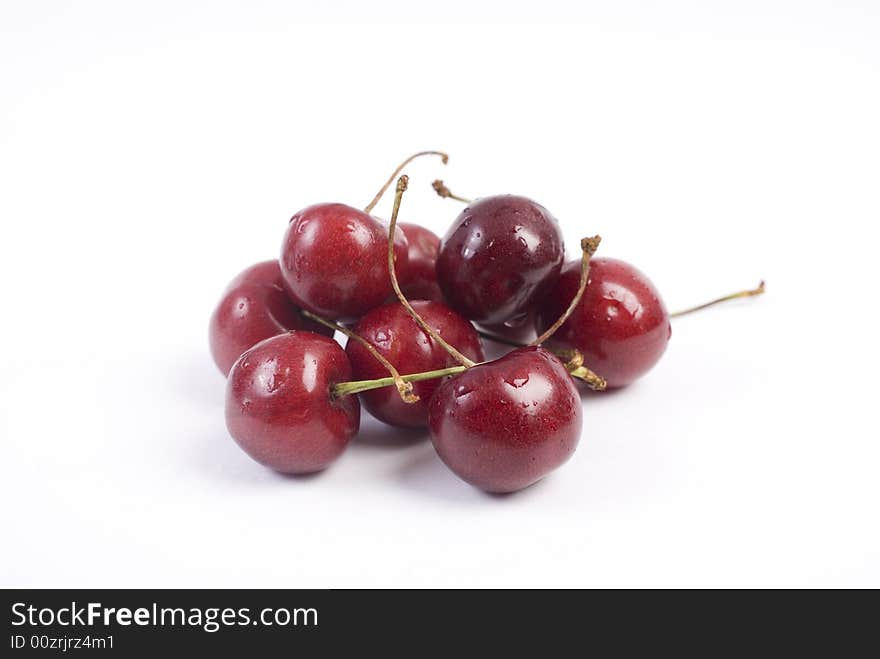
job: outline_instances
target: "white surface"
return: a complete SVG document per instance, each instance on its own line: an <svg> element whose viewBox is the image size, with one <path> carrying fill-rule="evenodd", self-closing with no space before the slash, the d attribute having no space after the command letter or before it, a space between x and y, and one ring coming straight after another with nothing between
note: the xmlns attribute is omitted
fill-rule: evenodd
<svg viewBox="0 0 880 659"><path fill-rule="evenodd" d="M565 4L501 3L384 4L349 3L305 11L287 3L3 3L0 13L0 269L3 283L0 407L0 584L33 585L531 586L880 586L878 505L876 253L880 212L880 22L876 3L865 0L840 9L830 2L602 3L555 27L542 21L567 18ZM300 207L320 200L365 204L400 157L424 147L449 150L449 166L425 159L413 167L401 218L442 231L459 210L427 187L438 175L463 196L515 192L535 197L561 219L570 245L587 232L603 234L602 253L630 260L652 276L672 309L768 279L767 296L677 321L667 355L649 377L624 392L585 400L585 437L571 462L537 486L512 497L488 497L459 481L435 458L429 441L409 441L365 416L361 438L326 474L304 479L283 478L252 463L225 434L222 382L206 351L206 319L228 279L253 262L276 254L287 218ZM357 25L363 17L425 21L426 25ZM452 25L461 15L476 20L509 19L533 24ZM306 24L307 19L348 18L350 25Z"/></svg>

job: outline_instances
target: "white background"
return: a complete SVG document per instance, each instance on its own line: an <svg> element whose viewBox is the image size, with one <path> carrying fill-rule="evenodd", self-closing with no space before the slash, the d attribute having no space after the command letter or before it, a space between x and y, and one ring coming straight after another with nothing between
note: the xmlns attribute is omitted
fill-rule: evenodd
<svg viewBox="0 0 880 659"><path fill-rule="evenodd" d="M437 3L251 3L4 2L0 11L0 346L0 583L8 585L507 586L880 586L877 309L876 270L880 216L880 11L876 2L633 2L605 3L463 2ZM361 436L331 470L310 478L281 477L252 463L229 439L223 422L223 381L207 354L206 321L226 282L246 265L275 256L289 215L320 200L364 205L400 158L425 147L449 151L449 165L425 159L409 168L412 184L400 217L442 232L458 212L456 203L435 198L428 185L438 175L466 197L511 192L533 196L561 219L569 246L585 233L603 235L602 254L627 259L649 273L673 309L768 280L768 295L676 321L668 352L651 375L625 391L585 400L585 433L575 458L545 481L512 497L489 497L462 483L437 460L429 441L385 428L365 415Z"/></svg>

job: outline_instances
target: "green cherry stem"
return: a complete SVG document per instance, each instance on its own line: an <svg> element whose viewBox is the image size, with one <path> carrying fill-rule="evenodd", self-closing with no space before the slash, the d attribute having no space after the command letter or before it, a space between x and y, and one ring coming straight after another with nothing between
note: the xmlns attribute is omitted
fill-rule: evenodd
<svg viewBox="0 0 880 659"><path fill-rule="evenodd" d="M606 380L585 366L583 365L573 368L572 368L567 365L571 376L579 379L586 383L589 388L595 391L603 391L607 388L607 384Z"/></svg>
<svg viewBox="0 0 880 659"><path fill-rule="evenodd" d="M457 361L464 367L472 367L475 363L442 338L439 333L421 318L404 295L398 283L395 267L394 248L394 236L402 197L408 186L408 177L404 175L398 179L389 229L387 260L389 273L394 291L400 302L420 327L437 343L442 347Z"/></svg>
<svg viewBox="0 0 880 659"><path fill-rule="evenodd" d="M554 333L567 321L581 300L589 280L590 262L602 239L598 235L591 238L582 238L581 243L582 255L580 279L578 290L565 311L547 330L535 339L530 345L541 345L551 338ZM565 361L566 368L572 376L582 380L593 390L601 391L607 387L607 382L599 375L595 373L583 364L583 356L578 350L557 350L555 354Z"/></svg>
<svg viewBox="0 0 880 659"><path fill-rule="evenodd" d="M329 321L304 309L299 313L313 321L330 329L338 331L350 339L358 342L378 361L388 370L391 376L383 379L388 381L386 385L379 386L395 385L403 401L410 404L414 403L420 400L419 396L414 393L412 385L402 377L398 371L370 342L351 330L339 324Z"/></svg>
<svg viewBox="0 0 880 659"><path fill-rule="evenodd" d="M412 155L402 162L394 171L379 191L365 208L365 212L369 214L374 208L391 185L405 167L414 160L423 156L434 155L439 156L444 164L447 164L449 156L445 152L437 151L422 151Z"/></svg>
<svg viewBox="0 0 880 659"><path fill-rule="evenodd" d="M390 377L370 380L354 381L337 383L332 388L332 396L337 397L355 394L395 384L394 378ZM405 375L400 377L406 384L458 374L466 370L466 366L454 366L448 368Z"/></svg>
<svg viewBox="0 0 880 659"><path fill-rule="evenodd" d="M765 282L762 280L757 288L745 290L730 294L702 304L669 314L671 318L676 318L725 302L736 299L761 295L765 293Z"/></svg>
<svg viewBox="0 0 880 659"><path fill-rule="evenodd" d="M588 282L591 258L598 248L602 238L598 235L591 238L582 238L581 243L582 254L580 280L576 294L563 314L541 335L531 342L531 345L539 345L545 342L566 322L580 302Z"/></svg>

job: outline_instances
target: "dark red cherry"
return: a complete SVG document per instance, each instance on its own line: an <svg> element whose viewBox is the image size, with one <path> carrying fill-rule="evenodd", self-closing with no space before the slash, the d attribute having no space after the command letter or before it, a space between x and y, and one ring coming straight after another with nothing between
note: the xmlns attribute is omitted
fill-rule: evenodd
<svg viewBox="0 0 880 659"><path fill-rule="evenodd" d="M290 300L283 289L280 270L277 259L259 263L243 271L227 287L210 320L209 327L209 339L210 349L215 362L223 374L227 375L232 365L244 351L261 341L292 329L303 329L329 335L329 330L302 317L298 308Z"/></svg>
<svg viewBox="0 0 880 659"><path fill-rule="evenodd" d="M402 375L442 369L458 364L453 358L421 329L402 305L395 301L377 308L364 315L354 328L355 332L374 346ZM409 427L427 427L429 401L441 381L437 379L413 383L413 392L421 398L415 403L405 403L395 387L386 387L360 393L363 404L376 418L391 425ZM471 324L456 312L439 302L416 300L411 303L418 314L448 342L473 361L480 362L484 357L479 336ZM357 341L348 341L346 351L351 362L355 381L383 378L388 375L387 370Z"/></svg>
<svg viewBox="0 0 880 659"><path fill-rule="evenodd" d="M381 304L393 295L387 264L388 229L383 223L363 211L343 204L329 203L310 206L296 213L291 219L282 244L280 263L285 289L295 303L322 317L343 322L351 322L367 311ZM408 271L408 245L404 231L395 234L396 271L405 279Z"/></svg>
<svg viewBox="0 0 880 659"><path fill-rule="evenodd" d="M440 246L440 238L429 230L419 225L410 223L398 223L398 228L403 230L408 241L408 253L409 271L405 280L401 279L401 288L408 299L414 300L418 299L427 300L442 301L442 293L437 283L436 266L437 258Z"/></svg>
<svg viewBox="0 0 880 659"><path fill-rule="evenodd" d="M520 315L553 285L560 271L564 258L563 238L557 221L544 207L525 197L502 195L480 199L472 203L461 213L443 239L437 261L437 279L445 298L450 305L471 320L485 324L498 324Z"/></svg>
<svg viewBox="0 0 880 659"><path fill-rule="evenodd" d="M283 473L300 474L322 470L339 457L359 428L360 406L356 396L331 397L331 388L335 383L351 380L351 368L347 356L338 343L327 337L304 331L291 331L265 340L245 352L234 365L229 375L226 394L226 421L229 432L241 448L257 462Z"/></svg>
<svg viewBox="0 0 880 659"><path fill-rule="evenodd" d="M573 453L579 440L582 426L581 401L572 379L559 359L547 350L539 347L527 347L517 349L495 361L473 367L439 385L429 405L429 424L432 440L441 459L462 479L486 491L500 493L520 490L534 483L565 462Z"/></svg>
<svg viewBox="0 0 880 659"><path fill-rule="evenodd" d="M588 283L581 300L570 317L546 344L552 348L575 348L583 354L585 365L606 379L609 387L624 387L643 375L655 365L665 351L671 332L669 315L657 289L643 273L628 263L611 258L592 258ZM576 294L580 278L580 262L569 262L565 267L554 289L543 300L538 313L538 331L546 329L562 314Z"/></svg>

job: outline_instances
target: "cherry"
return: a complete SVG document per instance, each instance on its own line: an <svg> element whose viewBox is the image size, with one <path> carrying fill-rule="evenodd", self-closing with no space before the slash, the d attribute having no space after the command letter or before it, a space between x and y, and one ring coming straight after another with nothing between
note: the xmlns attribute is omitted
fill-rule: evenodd
<svg viewBox="0 0 880 659"><path fill-rule="evenodd" d="M285 289L292 300L302 307L322 316L344 322L351 322L370 309L384 302L392 293L385 257L388 230L379 220L358 209L340 203L328 203L311 206L296 213L291 219L283 241L280 262ZM395 239L395 254L398 266L404 273L408 267L408 245L405 235L401 234Z"/></svg>
<svg viewBox="0 0 880 659"><path fill-rule="evenodd" d="M616 259L594 258L591 263L588 284L580 301L569 318L547 343L548 347L578 350L583 355L584 363L605 378L609 387L622 387L632 383L653 367L664 353L671 334L670 317L658 291L646 276L632 265ZM548 327L570 303L578 287L579 263L567 263L554 289L542 300L538 310L538 330Z"/></svg>
<svg viewBox="0 0 880 659"><path fill-rule="evenodd" d="M215 362L222 373L227 375L232 365L244 351L263 340L291 329L302 329L332 335L330 331L304 318L297 307L292 303L283 290L280 268L276 260L260 262L241 272L227 287L210 320L209 327L209 339L210 349Z"/></svg>
<svg viewBox="0 0 880 659"><path fill-rule="evenodd" d="M279 472L301 474L322 470L339 457L359 428L360 407L356 396L336 396L333 389L336 384L350 379L351 367L348 358L338 343L328 337L305 331L291 331L262 341L242 354L230 371L226 395L226 421L229 432L242 449L256 461Z"/></svg>
<svg viewBox="0 0 880 659"><path fill-rule="evenodd" d="M499 195L480 199L468 205L442 239L437 265L437 280L445 298L452 307L470 319L483 324L498 324L518 316L550 289L558 276L564 259L563 239L558 222L546 209L530 199L511 195Z"/></svg>
<svg viewBox="0 0 880 659"><path fill-rule="evenodd" d="M426 155L438 155L446 163L449 157L443 152L427 151L414 154L401 163L365 209L361 210L339 203L326 203L310 206L296 213L290 220L281 248L280 263L285 289L293 301L305 309L328 319L351 322L367 311L387 301L392 293L385 254L388 228L370 213L398 173L415 158ZM408 244L404 232L399 232L394 241L395 258L403 280L408 276Z"/></svg>
<svg viewBox="0 0 880 659"><path fill-rule="evenodd" d="M431 398L429 409L429 425L433 444L444 463L462 479L488 492L502 493L520 490L534 483L565 462L575 450L581 434L582 420L581 401L569 373L557 357L544 348L531 346L517 349L495 361L474 366L442 383Z"/></svg>
<svg viewBox="0 0 880 659"><path fill-rule="evenodd" d="M436 263L440 245L440 238L429 230L419 225L411 223L399 223L398 227L403 230L408 241L408 274L402 281L402 289L405 295L411 299L442 301L443 297L437 281L436 268Z"/></svg>
<svg viewBox="0 0 880 659"><path fill-rule="evenodd" d="M456 363L446 350L423 331L402 304L395 302L374 309L362 317L354 328L354 332L371 344L392 364L401 372L410 373L443 369ZM406 403L392 387L374 389L360 394L363 404L376 418L391 425L409 427L426 427L428 417L428 403L440 382L436 379L420 382L412 388L420 400L414 403ZM457 313L439 302L419 300L410 303L420 317L445 339L473 361L482 361L484 357L479 337L471 324ZM386 374L386 369L359 341L349 341L345 348L357 380L380 378Z"/></svg>

